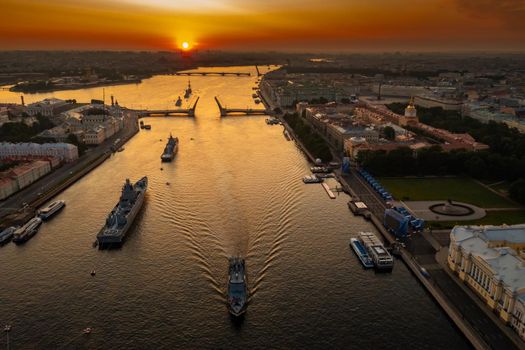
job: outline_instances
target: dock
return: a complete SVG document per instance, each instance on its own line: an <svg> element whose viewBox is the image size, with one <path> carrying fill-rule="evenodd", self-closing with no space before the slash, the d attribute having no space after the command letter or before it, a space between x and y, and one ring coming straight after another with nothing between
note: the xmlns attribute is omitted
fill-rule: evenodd
<svg viewBox="0 0 525 350"><path fill-rule="evenodd" d="M330 188L328 184L324 183L321 184L323 188L324 188L328 195L331 199L336 199L336 196L335 195Z"/></svg>

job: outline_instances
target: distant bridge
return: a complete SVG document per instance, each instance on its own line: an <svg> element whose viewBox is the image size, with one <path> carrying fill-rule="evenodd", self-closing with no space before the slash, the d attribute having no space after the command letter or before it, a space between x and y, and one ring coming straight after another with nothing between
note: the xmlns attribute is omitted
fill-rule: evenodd
<svg viewBox="0 0 525 350"><path fill-rule="evenodd" d="M220 110L220 113L221 117L224 117L231 114L235 114L256 115L262 115L271 114L271 111L265 108L263 109L258 109L248 108L244 109L238 108L227 108L221 104L217 96L214 96L215 100Z"/></svg>
<svg viewBox="0 0 525 350"><path fill-rule="evenodd" d="M170 109L148 110L137 110L139 118L147 117L160 116L164 116L168 117L171 116L173 117L178 116L182 116L195 117L195 110L200 97L197 98L191 107L187 109L178 108L176 109Z"/></svg>
<svg viewBox="0 0 525 350"><path fill-rule="evenodd" d="M247 72L216 72L211 71L207 72L182 72L168 73L168 75L183 76L213 76L211 75L220 76L251 76L251 73Z"/></svg>

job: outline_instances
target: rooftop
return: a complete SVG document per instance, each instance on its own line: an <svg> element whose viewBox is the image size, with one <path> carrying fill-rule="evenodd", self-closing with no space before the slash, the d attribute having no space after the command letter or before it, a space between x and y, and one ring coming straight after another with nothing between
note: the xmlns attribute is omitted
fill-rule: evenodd
<svg viewBox="0 0 525 350"><path fill-rule="evenodd" d="M525 224L506 226L457 226L452 229L451 234L451 240L456 242L456 244L462 248L464 252L469 253L483 260L493 271L496 278L504 282L506 288L519 293L521 299L525 301L525 265L523 260L515 250L507 246L509 244L525 244ZM491 247L491 243L498 244L498 247Z"/></svg>

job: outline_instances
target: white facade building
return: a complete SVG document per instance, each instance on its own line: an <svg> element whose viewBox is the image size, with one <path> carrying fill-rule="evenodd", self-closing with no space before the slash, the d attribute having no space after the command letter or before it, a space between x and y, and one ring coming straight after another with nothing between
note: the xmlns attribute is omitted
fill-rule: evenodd
<svg viewBox="0 0 525 350"><path fill-rule="evenodd" d="M66 143L47 143L43 144L29 143L4 143L0 143L0 158L37 156L46 157L55 157L61 160L61 161L70 162L78 159L78 148L74 145Z"/></svg>
<svg viewBox="0 0 525 350"><path fill-rule="evenodd" d="M43 115L41 116L52 117L56 113L58 108L67 105L67 102L63 100L55 98L47 98L39 102L33 103L28 105L27 109L27 113L32 116L39 114Z"/></svg>
<svg viewBox="0 0 525 350"><path fill-rule="evenodd" d="M448 264L451 270L458 274L459 278L475 291L478 295L504 322L508 324L525 340L525 262L524 258L525 240L525 224L509 226L457 226L451 231Z"/></svg>

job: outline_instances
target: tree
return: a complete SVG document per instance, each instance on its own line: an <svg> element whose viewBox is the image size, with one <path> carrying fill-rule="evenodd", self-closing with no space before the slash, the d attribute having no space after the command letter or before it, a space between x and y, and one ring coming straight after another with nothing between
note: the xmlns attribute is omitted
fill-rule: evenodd
<svg viewBox="0 0 525 350"><path fill-rule="evenodd" d="M79 155L83 155L85 152L87 148L87 146L79 141L77 136L74 134L70 133L66 139L67 143L73 144L73 145L77 146L79 154Z"/></svg>
<svg viewBox="0 0 525 350"><path fill-rule="evenodd" d="M520 203L525 204L525 178L521 178L516 181L512 183L509 189L509 194L511 198Z"/></svg>
<svg viewBox="0 0 525 350"><path fill-rule="evenodd" d="M390 126L386 126L383 130L384 135L386 139L391 140L395 140L395 136L396 136L394 128L393 128Z"/></svg>

